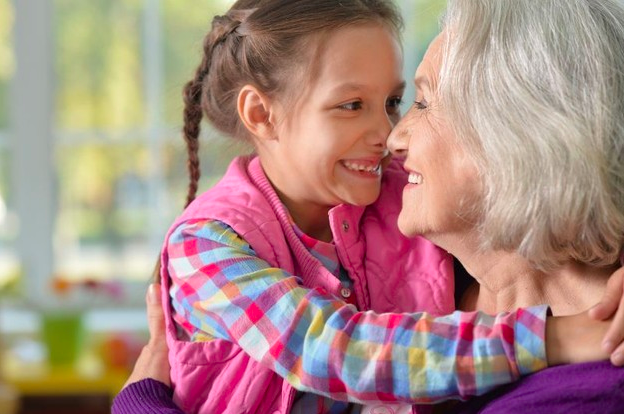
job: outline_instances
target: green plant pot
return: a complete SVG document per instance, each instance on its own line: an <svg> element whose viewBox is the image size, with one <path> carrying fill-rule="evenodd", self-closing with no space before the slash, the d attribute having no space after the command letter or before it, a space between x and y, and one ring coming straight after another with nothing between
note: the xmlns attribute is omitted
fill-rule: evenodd
<svg viewBox="0 0 624 414"><path fill-rule="evenodd" d="M42 339L48 351L48 361L51 366L70 366L76 363L82 349L83 337L84 331L82 321L82 315L79 313L70 313L64 314L62 313L42 315Z"/></svg>

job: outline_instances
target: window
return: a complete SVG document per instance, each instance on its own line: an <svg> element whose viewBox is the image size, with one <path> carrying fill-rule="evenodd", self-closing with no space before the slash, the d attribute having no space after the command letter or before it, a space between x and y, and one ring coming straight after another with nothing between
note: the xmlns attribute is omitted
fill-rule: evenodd
<svg viewBox="0 0 624 414"><path fill-rule="evenodd" d="M54 6L55 119L55 161L59 195L54 232L56 273L71 278L115 279L145 281L149 278L167 227L182 209L186 187L185 148L179 132L182 112L181 90L199 62L203 37L210 26L212 15L225 10L230 2L183 0L136 0L75 2L70 0L56 0ZM203 144L208 150L203 152L204 182L221 175L226 162L235 154L225 139L209 132L206 136L215 142Z"/></svg>

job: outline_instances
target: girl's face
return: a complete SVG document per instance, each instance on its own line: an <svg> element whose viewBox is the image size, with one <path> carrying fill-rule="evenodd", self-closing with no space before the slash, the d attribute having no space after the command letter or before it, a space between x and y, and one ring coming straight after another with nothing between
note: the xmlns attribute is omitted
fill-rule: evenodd
<svg viewBox="0 0 624 414"><path fill-rule="evenodd" d="M474 212L482 193L479 176L474 162L460 147L448 121L443 105L439 100L437 91L442 60L443 33L432 42L416 72L415 79L416 101L391 134L388 144L392 152L405 158L404 167L410 175L409 180L403 191L403 202L398 224L402 233L408 236L423 235L444 247L444 236L451 234L464 234L473 228L476 220Z"/></svg>
<svg viewBox="0 0 624 414"><path fill-rule="evenodd" d="M318 70L311 85L301 85L293 93L300 97L294 108L283 108L276 118L280 120L277 127L277 143L262 163L270 179L290 210L322 211L342 203L365 205L373 203L379 195L383 160L388 154L386 143L389 133L400 117L400 105L405 83L402 77L402 51L399 43L390 31L378 25L364 25L343 28L331 34L321 46L317 60L309 64Z"/></svg>

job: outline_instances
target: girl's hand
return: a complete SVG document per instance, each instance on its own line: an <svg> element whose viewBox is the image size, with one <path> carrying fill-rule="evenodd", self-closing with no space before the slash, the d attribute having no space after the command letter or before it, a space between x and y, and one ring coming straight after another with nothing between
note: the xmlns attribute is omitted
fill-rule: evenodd
<svg viewBox="0 0 624 414"><path fill-rule="evenodd" d="M545 340L547 362L549 366L607 360L610 356L600 345L610 326L609 321L598 321L590 318L587 311L578 314L562 316L548 316L546 323L546 335Z"/></svg>
<svg viewBox="0 0 624 414"><path fill-rule="evenodd" d="M589 311L589 316L594 319L602 321L613 317L613 319L609 328L603 339L602 346L603 350L610 355L611 362L618 367L624 365L624 267L616 271L610 278L608 282L606 291L601 301Z"/></svg>
<svg viewBox="0 0 624 414"><path fill-rule="evenodd" d="M130 384L148 378L152 378L170 386L170 368L168 358L168 351L165 332L165 322L164 315L161 303L161 292L159 284L150 284L146 297L148 323L150 335L150 339L147 345L144 346L138 358L133 371L124 386L124 388Z"/></svg>

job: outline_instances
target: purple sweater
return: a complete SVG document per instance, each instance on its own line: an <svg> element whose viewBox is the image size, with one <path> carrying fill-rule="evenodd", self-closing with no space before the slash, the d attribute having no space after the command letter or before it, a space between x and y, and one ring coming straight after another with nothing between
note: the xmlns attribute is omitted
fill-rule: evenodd
<svg viewBox="0 0 624 414"><path fill-rule="evenodd" d="M507 414L520 413L543 414L570 413L581 413L620 414L624 413L624 368L617 368L606 362L588 363L553 367L525 377L515 383L505 386L456 406L454 414L492 414L503 413Z"/></svg>
<svg viewBox="0 0 624 414"><path fill-rule="evenodd" d="M569 365L550 368L523 378L517 382L471 400L456 407L454 414L470 414L525 413L538 414L581 413L624 414L624 368L617 368L606 362ZM163 383L151 379L146 379L127 386L114 400L111 414L185 414L172 402L172 390Z"/></svg>
<svg viewBox="0 0 624 414"><path fill-rule="evenodd" d="M124 388L115 398L113 401L111 412L113 414L185 414L173 403L172 393L172 389L163 383L152 379L145 379L138 382L133 383Z"/></svg>

